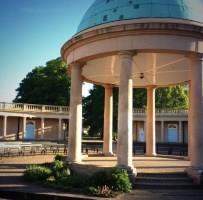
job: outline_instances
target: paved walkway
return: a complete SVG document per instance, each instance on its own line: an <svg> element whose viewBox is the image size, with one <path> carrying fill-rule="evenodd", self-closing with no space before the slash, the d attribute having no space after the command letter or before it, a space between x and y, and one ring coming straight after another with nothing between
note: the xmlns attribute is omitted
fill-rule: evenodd
<svg viewBox="0 0 203 200"><path fill-rule="evenodd" d="M26 165L33 164L38 164L46 162L52 162L54 157L53 155L48 155L42 156L36 155L38 156L13 157L0 159L0 191L4 190L9 191L20 191L24 192L42 194L62 196L69 196L73 199L77 199L74 194L69 194L47 188L43 188L36 185L33 186L29 183L23 182L22 175ZM142 156L134 158L134 164L137 168L138 172L152 173L163 172L183 172L185 168L189 166L190 162L186 160L182 159L175 158L157 157L145 157ZM188 199L197 200L203 200L203 191L196 190L186 191L176 190L172 191L170 190L166 191L162 190L136 190L129 194L121 195L116 199L125 200L147 200L151 199L156 200L170 200L174 199L181 200L190 200ZM88 157L84 158L84 164L101 166L103 167L116 166L116 157L96 157ZM81 196L76 196L86 199L100 199L98 198L92 198Z"/></svg>
<svg viewBox="0 0 203 200"><path fill-rule="evenodd" d="M199 190L172 190L174 191L168 190L135 190L130 194L125 194L120 196L117 200L203 200L203 191Z"/></svg>
<svg viewBox="0 0 203 200"><path fill-rule="evenodd" d="M133 162L134 165L137 169L138 173L155 173L160 172L158 173L164 172L162 173L183 172L189 165L190 167L190 160L189 162L186 158L180 157L174 157L176 156L170 157L151 157L138 156L134 157ZM88 157L83 160L84 165L85 164L94 165L103 167L116 166L116 157L105 157L107 158L99 157Z"/></svg>

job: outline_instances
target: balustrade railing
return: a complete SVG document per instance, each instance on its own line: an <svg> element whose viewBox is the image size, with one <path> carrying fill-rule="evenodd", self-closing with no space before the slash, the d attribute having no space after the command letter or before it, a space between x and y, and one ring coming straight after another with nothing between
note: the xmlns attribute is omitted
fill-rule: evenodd
<svg viewBox="0 0 203 200"><path fill-rule="evenodd" d="M0 111L8 111L13 112L11 111L26 112L31 112L50 113L68 113L69 111L69 107L63 106L44 105L31 104L15 103L1 103L0 101ZM181 109L156 109L156 115L159 116L167 116L176 115L174 116L181 115L186 115L188 114L188 110ZM141 109L135 108L133 112L134 112L134 115L141 116L145 116L146 114L146 109Z"/></svg>
<svg viewBox="0 0 203 200"><path fill-rule="evenodd" d="M188 114L188 110L184 109L156 109L156 116L168 116L175 115L173 116L182 115L186 115ZM134 109L134 115L141 116L145 116L146 114L146 109L136 109L138 108Z"/></svg>
<svg viewBox="0 0 203 200"><path fill-rule="evenodd" d="M2 102L4 103L0 103L0 111L8 111L13 112L11 111L18 112L30 112L47 113L67 113L69 112L69 108L64 106L60 106L44 105L31 104L15 103L6 103Z"/></svg>

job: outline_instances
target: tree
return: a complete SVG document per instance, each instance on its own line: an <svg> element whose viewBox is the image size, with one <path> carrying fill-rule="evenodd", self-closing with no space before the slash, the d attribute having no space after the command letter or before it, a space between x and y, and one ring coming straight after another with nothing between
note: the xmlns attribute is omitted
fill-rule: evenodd
<svg viewBox="0 0 203 200"><path fill-rule="evenodd" d="M103 132L103 122L104 104L104 88L100 86L96 86L96 84L90 91L90 95L83 99L83 123L84 127L85 127L89 128L89 132L88 130L90 136L97 136L102 134Z"/></svg>
<svg viewBox="0 0 203 200"><path fill-rule="evenodd" d="M90 95L84 98L83 99L83 126L89 129L88 132L89 136L102 136L103 134L103 125L104 117L103 119L104 111L104 100L105 92L103 87L101 86L94 85L92 90L91 88L90 93ZM118 88L114 88L113 91L113 131L115 132L117 129L118 100Z"/></svg>
<svg viewBox="0 0 203 200"><path fill-rule="evenodd" d="M17 95L15 99L14 98L14 102L23 103L41 104L56 105L60 105L65 106L69 105L70 87L70 81L67 75L66 71L67 71L65 63L63 62L61 58L56 58L58 59L52 60L47 62L45 68L44 66L40 66L35 68L29 73L26 76L21 82L19 86L16 90L17 91Z"/></svg>
<svg viewBox="0 0 203 200"><path fill-rule="evenodd" d="M160 108L161 109L165 108L174 109L187 109L188 107L188 91L186 86L181 86L179 85L177 86L165 88L160 88L156 90L156 108Z"/></svg>
<svg viewBox="0 0 203 200"><path fill-rule="evenodd" d="M90 90L90 95L84 99L84 106L83 113L84 123L84 127L89 127L89 136L102 136L103 130L103 126L104 104L104 88L100 86L94 86L92 90ZM164 88L160 88L156 90L156 108L186 109L188 105L187 87L183 86L176 86L174 87ZM146 108L147 96L146 89L134 89L133 96L133 108ZM113 95L114 108L113 111L113 122L114 124L113 131L116 132L117 128L118 104L118 88L114 88Z"/></svg>

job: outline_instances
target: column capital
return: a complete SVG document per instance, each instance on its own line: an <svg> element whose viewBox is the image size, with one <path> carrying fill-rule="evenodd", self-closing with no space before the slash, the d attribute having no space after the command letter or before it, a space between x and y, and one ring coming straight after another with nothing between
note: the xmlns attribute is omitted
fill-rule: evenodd
<svg viewBox="0 0 203 200"><path fill-rule="evenodd" d="M133 51L120 51L119 53L118 51L118 56L123 57L131 57L131 58L135 55L137 54Z"/></svg>
<svg viewBox="0 0 203 200"><path fill-rule="evenodd" d="M80 62L74 62L68 65L71 67L69 68L74 69L79 69L83 67L84 65L84 63Z"/></svg>
<svg viewBox="0 0 203 200"><path fill-rule="evenodd" d="M158 88L154 85L151 85L146 87L148 91L149 90Z"/></svg>
<svg viewBox="0 0 203 200"><path fill-rule="evenodd" d="M102 86L106 89L112 89L113 87L113 85L109 84L105 84Z"/></svg>

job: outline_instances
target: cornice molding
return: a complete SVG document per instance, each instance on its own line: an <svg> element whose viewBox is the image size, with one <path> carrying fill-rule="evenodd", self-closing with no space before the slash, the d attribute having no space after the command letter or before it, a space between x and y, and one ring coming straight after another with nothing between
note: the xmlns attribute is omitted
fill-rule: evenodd
<svg viewBox="0 0 203 200"><path fill-rule="evenodd" d="M186 36L198 38L203 38L203 27L198 26L189 24L169 23L164 23L152 22L150 23L140 23L126 24L109 27L102 28L90 31L83 34L77 35L65 43L61 49L61 54L64 60L66 60L67 55L73 50L79 47L89 43L109 38L113 38L122 36L150 34L164 34L169 35Z"/></svg>

